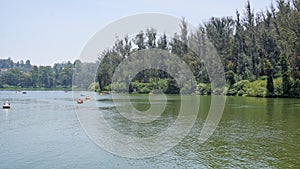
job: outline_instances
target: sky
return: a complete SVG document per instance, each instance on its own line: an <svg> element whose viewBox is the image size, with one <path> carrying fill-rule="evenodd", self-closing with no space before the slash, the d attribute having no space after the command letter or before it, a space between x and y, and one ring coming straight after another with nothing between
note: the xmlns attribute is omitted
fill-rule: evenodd
<svg viewBox="0 0 300 169"><path fill-rule="evenodd" d="M80 55L84 47L89 40L97 31L119 19L136 14L149 13L161 13L179 17L185 17L188 22L194 26L196 26L207 21L212 17L235 16L235 11L238 10L243 14L246 0L229 0L225 1L215 0L135 0L122 1L112 0L107 1L101 0L27 0L0 0L0 59L10 58L16 61L29 59L33 65L51 65L57 63L76 60ZM255 12L259 12L267 9L273 0L250 0L252 6Z"/></svg>

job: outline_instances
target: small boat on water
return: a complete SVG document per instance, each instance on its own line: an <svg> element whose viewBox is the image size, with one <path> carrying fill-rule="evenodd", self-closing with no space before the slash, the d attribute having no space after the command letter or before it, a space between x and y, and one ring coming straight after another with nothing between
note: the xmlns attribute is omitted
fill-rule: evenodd
<svg viewBox="0 0 300 169"><path fill-rule="evenodd" d="M27 94L27 92L25 91L23 91L22 94Z"/></svg>
<svg viewBox="0 0 300 169"><path fill-rule="evenodd" d="M78 99L77 102L78 104L82 104L83 102L83 100L82 99Z"/></svg>
<svg viewBox="0 0 300 169"><path fill-rule="evenodd" d="M85 98L86 100L90 100L91 99L90 96L86 96Z"/></svg>
<svg viewBox="0 0 300 169"><path fill-rule="evenodd" d="M10 104L7 100L4 104L3 102L3 109L10 109Z"/></svg>

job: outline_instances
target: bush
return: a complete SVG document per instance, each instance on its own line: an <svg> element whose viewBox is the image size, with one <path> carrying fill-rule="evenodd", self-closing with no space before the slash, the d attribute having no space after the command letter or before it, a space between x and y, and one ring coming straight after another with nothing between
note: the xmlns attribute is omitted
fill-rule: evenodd
<svg viewBox="0 0 300 169"><path fill-rule="evenodd" d="M168 87L168 79L160 79L158 82L158 89L164 92L166 92L166 91Z"/></svg>
<svg viewBox="0 0 300 169"><path fill-rule="evenodd" d="M201 95L210 95L211 93L211 85L210 84L200 83L197 85L196 94Z"/></svg>
<svg viewBox="0 0 300 169"><path fill-rule="evenodd" d="M231 88L231 89L228 90L227 94L230 95L236 95L240 96L247 95L247 89L250 83L250 81L248 80L242 80L234 84Z"/></svg>
<svg viewBox="0 0 300 169"><path fill-rule="evenodd" d="M111 91L111 84L108 85L104 87L104 91Z"/></svg>
<svg viewBox="0 0 300 169"><path fill-rule="evenodd" d="M149 94L151 92L151 88L150 90L149 88L145 86L145 87L142 88L139 93L144 94Z"/></svg>
<svg viewBox="0 0 300 169"><path fill-rule="evenodd" d="M265 97L267 94L266 84L266 80L257 80L251 83L247 86L247 90L246 92L249 96L258 97Z"/></svg>
<svg viewBox="0 0 300 169"><path fill-rule="evenodd" d="M113 92L118 92L122 93L123 92L127 92L126 84L123 82L114 82L111 87L113 87L111 88L115 91Z"/></svg>
<svg viewBox="0 0 300 169"><path fill-rule="evenodd" d="M100 90L100 86L98 82L94 82L90 84L88 88L88 90L99 92Z"/></svg>

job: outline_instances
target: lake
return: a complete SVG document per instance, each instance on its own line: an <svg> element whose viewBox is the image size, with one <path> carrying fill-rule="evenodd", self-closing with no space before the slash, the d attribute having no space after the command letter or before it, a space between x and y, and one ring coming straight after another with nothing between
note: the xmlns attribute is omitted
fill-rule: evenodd
<svg viewBox="0 0 300 169"><path fill-rule="evenodd" d="M200 109L196 120L186 136L175 146L162 154L147 158L127 158L115 155L97 145L90 135L86 133L77 117L76 112L95 114L103 117L111 127L123 134L135 137L143 137L154 136L164 131L175 123L180 107L180 96L168 95L165 110L160 116L150 123L142 123L132 122L119 114L113 103L111 95L101 96L92 92L88 92L38 91L28 91L26 95L11 91L0 91L0 103L10 100L12 108L8 110L3 109L0 113L0 168L300 168L300 99L262 98L240 97L226 97L226 103L222 119L211 137L202 145L198 140L199 133L207 116L211 100L211 96L197 96L200 100ZM131 103L136 109L146 111L150 106L147 96L131 95ZM91 96L91 100L86 100L80 105L75 102L77 98L84 98L84 94ZM121 103L126 106L127 102ZM97 122L98 118L92 120Z"/></svg>

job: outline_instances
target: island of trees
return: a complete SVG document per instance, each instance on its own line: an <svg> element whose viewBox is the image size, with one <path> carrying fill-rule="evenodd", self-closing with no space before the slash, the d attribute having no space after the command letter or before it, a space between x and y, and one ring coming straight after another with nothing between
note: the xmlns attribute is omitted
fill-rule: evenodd
<svg viewBox="0 0 300 169"><path fill-rule="evenodd" d="M197 85L192 92L193 94L210 95L212 91L209 77L203 62L198 55L203 55L209 51L201 50L197 53L189 48L189 41L197 42L198 49L206 49L206 46L210 43L214 46L221 60L224 67L227 85L226 90L227 95L266 97L300 97L300 1L296 0L288 1L278 0L275 5L271 4L268 10L255 13L249 1L245 3L245 9L241 12L236 10L236 16L232 17L225 17L217 18L213 17L208 21L199 25L196 32L188 32L188 25L184 18L182 19L179 32L170 37L165 34L158 34L154 28L140 31L136 36L132 37L117 38L113 47L107 50L103 51L97 63L82 63L79 59L74 62L58 63L52 66L31 66L29 59L25 63L22 61L15 63L9 58L0 60L0 88L4 89L17 87L22 88L71 88L73 75L73 87L81 89L93 88L98 91L111 91L112 76L120 63L136 52L151 49L159 49L176 55L182 59L189 67L196 79ZM173 94L179 93L179 88L174 78L164 71L152 69L147 69L137 74L132 81L120 85L129 85L129 91L133 93L143 93L143 94L154 93L158 89L166 93ZM95 78L97 83L91 84ZM94 76L97 69L96 78Z"/></svg>

